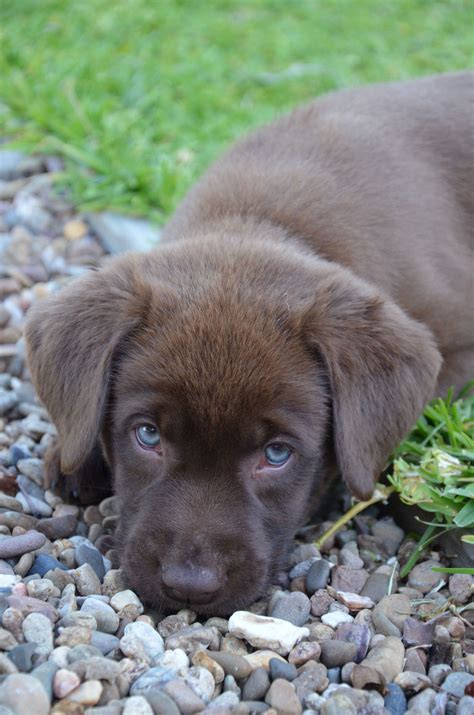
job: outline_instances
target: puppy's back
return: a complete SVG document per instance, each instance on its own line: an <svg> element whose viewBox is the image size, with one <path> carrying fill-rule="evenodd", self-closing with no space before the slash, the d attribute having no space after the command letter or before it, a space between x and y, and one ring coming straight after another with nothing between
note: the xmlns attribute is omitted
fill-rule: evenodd
<svg viewBox="0 0 474 715"><path fill-rule="evenodd" d="M471 323L465 298L472 289L471 271L472 257L474 134L474 73L462 72L397 83L371 86L331 93L249 134L224 154L189 192L165 230L164 240L201 236L230 216L257 218L277 225L322 257L349 267L359 276L380 287L411 314L427 320L443 345L457 346L465 340L466 326Z"/></svg>

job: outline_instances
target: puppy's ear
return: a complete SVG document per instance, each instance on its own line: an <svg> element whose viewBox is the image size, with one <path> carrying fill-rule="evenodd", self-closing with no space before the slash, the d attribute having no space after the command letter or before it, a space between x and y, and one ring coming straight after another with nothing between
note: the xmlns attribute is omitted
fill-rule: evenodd
<svg viewBox="0 0 474 715"><path fill-rule="evenodd" d="M426 327L410 318L393 302L379 294L366 283L344 269L326 266L317 280L316 298L305 317L305 334L311 345L319 351L328 372L333 401L333 439L340 472L354 495L360 499L368 499L390 453L414 424L427 401L433 397L441 362L441 357L431 333Z"/></svg>
<svg viewBox="0 0 474 715"><path fill-rule="evenodd" d="M138 279L140 258L133 256L114 260L103 270L90 273L76 280L53 296L40 302L30 311L25 332L28 362L34 384L58 429L62 471L67 474L79 468L91 452L97 439L106 403L112 360L120 345L138 325L149 301L148 290Z"/></svg>

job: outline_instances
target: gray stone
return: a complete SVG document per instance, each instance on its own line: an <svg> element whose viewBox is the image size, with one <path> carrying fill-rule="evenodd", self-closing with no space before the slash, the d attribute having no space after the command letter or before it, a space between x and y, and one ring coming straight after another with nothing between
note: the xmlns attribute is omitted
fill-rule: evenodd
<svg viewBox="0 0 474 715"><path fill-rule="evenodd" d="M208 654L211 658L221 666L226 674L232 675L238 680L245 678L251 674L251 667L247 661L241 656L236 654L224 652L209 651Z"/></svg>
<svg viewBox="0 0 474 715"><path fill-rule="evenodd" d="M317 591L326 587L331 570L331 565L326 559L319 559L314 562L308 572L306 578L306 589L308 594L312 595Z"/></svg>
<svg viewBox="0 0 474 715"><path fill-rule="evenodd" d="M310 569L315 562L321 560L321 556L314 556L309 558L304 561L298 563L291 569L289 573L289 577L291 580L302 577L307 575Z"/></svg>
<svg viewBox="0 0 474 715"><path fill-rule="evenodd" d="M30 675L20 674L8 675L3 681L0 686L0 704L9 708L17 715L48 715L50 707L48 697L43 687L37 679Z"/></svg>
<svg viewBox="0 0 474 715"><path fill-rule="evenodd" d="M302 706L294 687L291 683L283 679L276 679L271 685L265 697L265 702L279 713L286 715L300 715L302 712Z"/></svg>
<svg viewBox="0 0 474 715"><path fill-rule="evenodd" d="M145 220L128 217L108 211L97 213L91 213L87 215L87 219L93 230L99 237L107 251L113 255L131 250L146 251L156 246L160 239L161 232L150 223Z"/></svg>
<svg viewBox="0 0 474 715"><path fill-rule="evenodd" d="M345 566L336 566L331 573L331 584L333 588L339 591L343 591L360 594L368 578L368 572L364 569L352 569Z"/></svg>
<svg viewBox="0 0 474 715"><path fill-rule="evenodd" d="M88 563L93 569L100 581L102 581L105 575L105 569L102 554L95 547L82 543L75 549L75 556L78 567Z"/></svg>
<svg viewBox="0 0 474 715"><path fill-rule="evenodd" d="M441 686L441 689L452 695L461 698L465 693L465 688L474 682L474 675L463 672L453 672L448 674Z"/></svg>
<svg viewBox="0 0 474 715"><path fill-rule="evenodd" d="M99 578L89 563L85 563L75 570L71 572L79 594L85 596L99 594L101 594L101 587Z"/></svg>
<svg viewBox="0 0 474 715"><path fill-rule="evenodd" d="M452 574L449 578L449 591L456 603L461 604L468 602L470 598L474 597L474 577L469 574Z"/></svg>
<svg viewBox="0 0 474 715"><path fill-rule="evenodd" d="M322 704L320 711L321 715L357 715L357 708L350 699L350 698L343 694L336 694L331 697Z"/></svg>
<svg viewBox="0 0 474 715"><path fill-rule="evenodd" d="M328 668L332 668L342 666L349 662L354 661L357 653L357 646L352 642L336 640L328 640L321 643L321 662Z"/></svg>
<svg viewBox="0 0 474 715"><path fill-rule="evenodd" d="M53 637L51 621L44 615L40 613L31 613L23 620L22 628L24 636L27 642L31 642L36 644L36 653L43 655L49 655L53 648Z"/></svg>
<svg viewBox="0 0 474 715"><path fill-rule="evenodd" d="M205 708L205 704L183 680L179 679L173 679L164 686L164 692L174 700L183 715L191 715L192 713L199 712Z"/></svg>
<svg viewBox="0 0 474 715"><path fill-rule="evenodd" d="M70 514L59 517L46 518L39 521L36 528L40 532L46 535L46 537L52 540L66 538L72 535L75 531L77 527L77 518L73 515Z"/></svg>
<svg viewBox="0 0 474 715"><path fill-rule="evenodd" d="M7 559L20 556L25 553L31 552L40 548L46 543L46 536L34 530L32 530L17 536L6 537L0 540L0 558L4 558Z"/></svg>
<svg viewBox="0 0 474 715"><path fill-rule="evenodd" d="M98 649L102 653L105 655L118 648L120 644L120 640L116 636L96 631L92 633L90 644Z"/></svg>
<svg viewBox="0 0 474 715"><path fill-rule="evenodd" d="M395 523L391 518L376 520L372 527L372 534L381 541L388 555L391 556L395 555L405 536L404 531L399 527Z"/></svg>
<svg viewBox="0 0 474 715"><path fill-rule="evenodd" d="M262 667L257 667L250 675L243 686L242 693L242 699L251 701L256 700L261 700L265 695L270 685L270 680L267 671Z"/></svg>
<svg viewBox="0 0 474 715"><path fill-rule="evenodd" d="M21 177L20 167L25 158L25 154L21 152L12 150L0 150L0 179L6 181L16 179Z"/></svg>
<svg viewBox="0 0 474 715"><path fill-rule="evenodd" d="M23 643L15 647L7 653L8 657L16 666L21 672L27 673L31 671L32 665L32 657L36 650L36 643L32 642L27 643Z"/></svg>
<svg viewBox="0 0 474 715"><path fill-rule="evenodd" d="M474 711L474 697L468 696L463 696L459 701L457 706L456 715L471 715Z"/></svg>
<svg viewBox="0 0 474 715"><path fill-rule="evenodd" d="M432 590L442 579L443 575L432 570L433 567L439 567L439 562L430 560L417 564L408 575L408 585L420 591L425 594Z"/></svg>
<svg viewBox="0 0 474 715"><path fill-rule="evenodd" d="M180 715L179 709L174 701L168 695L158 688L151 688L143 693L143 695L150 704L152 708L154 715Z"/></svg>
<svg viewBox="0 0 474 715"><path fill-rule="evenodd" d="M362 590L360 595L371 598L372 601L377 604L388 592L390 580L390 576L387 574L379 572L375 572L370 574ZM395 582L392 586L391 594L395 591Z"/></svg>
<svg viewBox="0 0 474 715"><path fill-rule="evenodd" d="M410 616L411 610L411 606L409 598L403 594L394 594L383 597L373 610L372 617L374 626L377 632L387 636L393 636L400 637L405 620Z"/></svg>
<svg viewBox="0 0 474 715"><path fill-rule="evenodd" d="M355 663L360 663L366 655L368 650L372 634L368 626L358 623L343 623L338 626L336 630L336 634L335 638L339 641L343 641L353 643L356 647L356 652L354 658Z"/></svg>
<svg viewBox="0 0 474 715"><path fill-rule="evenodd" d="M31 672L31 676L35 677L41 684L47 695L50 705L53 697L53 680L58 668L57 664L53 660L48 660L37 667Z"/></svg>
<svg viewBox="0 0 474 715"><path fill-rule="evenodd" d="M298 672L295 666L283 660L276 658L272 658L269 662L269 670L272 681L282 678L291 682L298 676Z"/></svg>
<svg viewBox="0 0 474 715"><path fill-rule="evenodd" d="M237 694L229 691L223 693L210 702L207 707L211 710L222 708L228 711L233 710L239 705L239 699Z"/></svg>
<svg viewBox="0 0 474 715"><path fill-rule="evenodd" d="M303 626L309 618L311 607L310 599L304 594L300 592L294 592L292 593L283 593L276 601L270 614L272 617L284 619L297 626Z"/></svg>
<svg viewBox="0 0 474 715"><path fill-rule="evenodd" d="M138 694L145 694L148 690L158 688L162 689L165 685L175 679L176 679L177 674L175 669L160 666L156 666L149 669L133 682L130 691L131 695Z"/></svg>
<svg viewBox="0 0 474 715"><path fill-rule="evenodd" d="M118 629L120 621L119 617L112 607L98 599L91 596L92 597L87 597L81 607L81 613L90 614L95 618L98 630L110 634L114 634Z"/></svg>
<svg viewBox="0 0 474 715"><path fill-rule="evenodd" d="M44 463L42 459L34 458L27 458L25 459L20 459L17 464L17 468L21 474L25 475L31 479L40 486L43 486L43 469Z"/></svg>

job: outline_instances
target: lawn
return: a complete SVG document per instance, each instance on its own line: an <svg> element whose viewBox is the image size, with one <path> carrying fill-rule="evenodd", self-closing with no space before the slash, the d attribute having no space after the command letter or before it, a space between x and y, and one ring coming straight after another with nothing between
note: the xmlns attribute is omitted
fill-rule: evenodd
<svg viewBox="0 0 474 715"><path fill-rule="evenodd" d="M20 0L0 6L0 130L5 138L28 150L58 153L67 159L65 180L78 204L87 208L110 207L129 213L148 215L162 223L191 182L219 151L238 135L294 105L334 88L465 68L473 64L473 15L471 0L74 0Z"/></svg>

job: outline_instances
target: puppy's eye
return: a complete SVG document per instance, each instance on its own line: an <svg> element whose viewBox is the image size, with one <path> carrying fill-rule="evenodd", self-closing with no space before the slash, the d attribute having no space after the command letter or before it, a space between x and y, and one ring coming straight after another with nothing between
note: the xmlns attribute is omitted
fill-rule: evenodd
<svg viewBox="0 0 474 715"><path fill-rule="evenodd" d="M285 444L280 442L275 442L267 446L264 451L265 458L268 464L268 465L278 467L284 465L289 459L291 455L291 451L289 447Z"/></svg>
<svg viewBox="0 0 474 715"><path fill-rule="evenodd" d="M137 440L142 447L146 449L153 449L160 452L161 438L158 430L153 424L143 424L135 429L135 432Z"/></svg>

